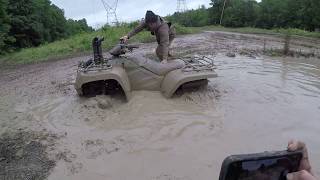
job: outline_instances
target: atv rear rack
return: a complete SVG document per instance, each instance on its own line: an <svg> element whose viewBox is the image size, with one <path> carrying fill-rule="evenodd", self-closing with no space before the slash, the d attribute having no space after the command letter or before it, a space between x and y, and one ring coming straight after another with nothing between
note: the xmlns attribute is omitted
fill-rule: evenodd
<svg viewBox="0 0 320 180"><path fill-rule="evenodd" d="M184 72L193 72L208 71L212 71L217 68L216 67L214 64L214 58L212 58L205 56L195 56L191 57L190 56L180 59L184 61L186 65L185 66L182 70Z"/></svg>

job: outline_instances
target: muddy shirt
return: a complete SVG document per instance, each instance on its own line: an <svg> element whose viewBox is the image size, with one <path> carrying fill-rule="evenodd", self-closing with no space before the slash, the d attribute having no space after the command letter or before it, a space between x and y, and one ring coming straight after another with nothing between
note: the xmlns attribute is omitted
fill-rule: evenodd
<svg viewBox="0 0 320 180"><path fill-rule="evenodd" d="M169 47L171 43L175 37L175 28L172 26L169 27L168 23L164 21L160 16L158 19L158 21L156 27L153 29L146 23L144 19L142 19L138 26L127 35L129 39L135 35L145 29L149 31L151 31L152 34L155 35L158 43L158 48L157 46L156 53L157 55L161 61L168 58L169 48Z"/></svg>

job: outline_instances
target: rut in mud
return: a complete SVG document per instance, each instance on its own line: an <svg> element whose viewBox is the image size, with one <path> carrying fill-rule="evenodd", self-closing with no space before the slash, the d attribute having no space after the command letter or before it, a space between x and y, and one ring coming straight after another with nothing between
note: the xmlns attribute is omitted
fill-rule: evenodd
<svg viewBox="0 0 320 180"><path fill-rule="evenodd" d="M121 99L105 96L99 96L91 98L79 98L73 86L78 62L90 58L83 57L23 66L13 69L1 69L0 77L0 117L1 151L4 151L1 161L0 175L8 175L11 166L20 165L16 172L23 177L37 177L41 179L153 179L217 179L221 163L226 156L233 154L260 152L268 150L284 150L287 140L294 138L306 141L309 147L315 172L319 173L320 161L318 133L320 129L319 121L320 107L320 82L319 39L291 39L291 49L306 54L314 53L316 57L271 57L263 55L264 49L283 49L283 38L269 35L247 35L234 33L212 32L205 32L200 34L190 35L177 38L172 46L176 57L191 55L214 55L219 77L211 80L207 88L183 93L179 92L173 99L166 99L158 92L139 91L133 93L133 98L125 104ZM151 55L156 44L143 44L139 51ZM39 158L27 162L16 157L22 153L26 159L33 157L33 152L37 152ZM10 159L9 165L3 166L4 159ZM37 167L43 163L45 168L38 171ZM27 165L29 171L24 171ZM21 128L24 133L19 134Z"/></svg>

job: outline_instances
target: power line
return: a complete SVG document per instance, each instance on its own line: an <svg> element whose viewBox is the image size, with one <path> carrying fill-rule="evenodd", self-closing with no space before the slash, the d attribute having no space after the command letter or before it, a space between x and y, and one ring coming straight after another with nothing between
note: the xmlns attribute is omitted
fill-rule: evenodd
<svg viewBox="0 0 320 180"><path fill-rule="evenodd" d="M101 0L102 3L107 13L107 24L112 25L118 25L119 23L117 16L117 12L118 0L116 0L112 3L108 3L108 1L106 0Z"/></svg>
<svg viewBox="0 0 320 180"><path fill-rule="evenodd" d="M177 0L177 8L176 12L183 12L187 11L187 5L186 0Z"/></svg>

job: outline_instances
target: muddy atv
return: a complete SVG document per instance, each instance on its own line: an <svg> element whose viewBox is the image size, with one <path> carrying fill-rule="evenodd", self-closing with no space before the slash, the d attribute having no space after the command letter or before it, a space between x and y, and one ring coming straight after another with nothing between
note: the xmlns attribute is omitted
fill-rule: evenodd
<svg viewBox="0 0 320 180"><path fill-rule="evenodd" d="M209 77L210 78L218 77L214 70L215 68L213 63L213 59L204 56L190 57L170 61L166 64L162 64L159 62L147 58L142 54L133 52L133 50L139 46L129 45L121 42L109 52L110 57L104 58L102 54L101 44L104 39L94 38L92 43L94 55L93 58L85 62L80 62L77 72L77 75L75 85L75 89L80 96L87 96L87 97L105 94L108 95L113 95L121 93L125 95L126 99L130 100L132 91L139 90L161 91L165 97L170 98L180 88L192 88L207 85ZM129 51L131 53L127 55Z"/></svg>

